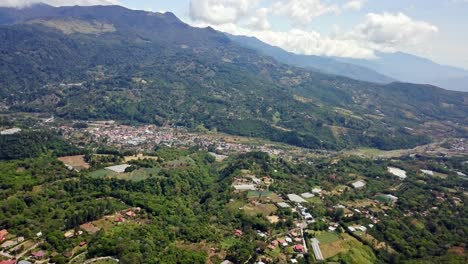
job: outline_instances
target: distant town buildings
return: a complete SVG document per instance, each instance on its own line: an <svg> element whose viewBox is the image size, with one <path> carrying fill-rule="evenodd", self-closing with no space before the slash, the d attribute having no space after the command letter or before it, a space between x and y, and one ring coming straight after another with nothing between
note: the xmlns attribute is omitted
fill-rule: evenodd
<svg viewBox="0 0 468 264"><path fill-rule="evenodd" d="M10 128L12 129L8 129L1 131L0 130L0 135L12 135L18 133L22 131L20 128Z"/></svg>

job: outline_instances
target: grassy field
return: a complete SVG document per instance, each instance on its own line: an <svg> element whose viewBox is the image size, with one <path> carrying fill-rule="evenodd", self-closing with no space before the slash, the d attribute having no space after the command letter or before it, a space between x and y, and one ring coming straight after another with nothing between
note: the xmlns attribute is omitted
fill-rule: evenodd
<svg viewBox="0 0 468 264"><path fill-rule="evenodd" d="M273 192L269 191L248 191L247 196L248 199L259 200L259 199L262 201L269 201L274 203L283 202L283 200L280 196Z"/></svg>
<svg viewBox="0 0 468 264"><path fill-rule="evenodd" d="M254 216L261 213L262 215L267 216L268 216L276 212L277 211L277 207L273 204L258 204L254 205L250 204L248 204L243 207L244 209L245 214Z"/></svg>
<svg viewBox="0 0 468 264"><path fill-rule="evenodd" d="M239 209L239 208L243 208L246 203L247 202L239 200L235 200L230 202L226 205L226 207L229 211L234 213L240 210Z"/></svg>
<svg viewBox="0 0 468 264"><path fill-rule="evenodd" d="M138 160L147 159L158 160L158 158L154 156L147 156L140 154L136 156L125 156L124 159L125 163L130 162L128 161Z"/></svg>
<svg viewBox="0 0 468 264"><path fill-rule="evenodd" d="M165 162L163 166L165 167L176 168L187 167L195 165L195 161L192 158L188 157L179 157L181 158L171 161Z"/></svg>
<svg viewBox="0 0 468 264"><path fill-rule="evenodd" d="M219 245L220 245L220 248L224 250L228 249L234 245L235 245L235 244L237 240L237 239L230 237L231 238L227 238L221 241Z"/></svg>
<svg viewBox="0 0 468 264"><path fill-rule="evenodd" d="M306 200L313 205L322 205L323 203L323 201L318 197L310 197L312 198L307 198Z"/></svg>
<svg viewBox="0 0 468 264"><path fill-rule="evenodd" d="M332 238L330 235L330 237L318 238L321 243L320 244L320 248L324 257L325 258L329 258L334 256L342 252L346 252L350 249L350 245L349 241L352 240L358 241L356 239L346 234L340 234L341 237L337 236ZM326 243L322 243L321 239L325 239L325 240L334 241L332 242Z"/></svg>
<svg viewBox="0 0 468 264"><path fill-rule="evenodd" d="M100 178L113 178L127 180L135 181L139 181L144 180L151 177L152 176L157 176L159 173L161 169L159 168L143 168L131 172L129 173L118 173L105 169L98 170L90 173L91 177Z"/></svg>
<svg viewBox="0 0 468 264"><path fill-rule="evenodd" d="M275 192L267 191L248 191L247 196L249 198L258 198L259 196L264 197L269 197L273 195L274 193Z"/></svg>
<svg viewBox="0 0 468 264"><path fill-rule="evenodd" d="M332 243L341 239L339 234L332 232L325 231L316 235L316 237L320 242L320 244L327 244Z"/></svg>

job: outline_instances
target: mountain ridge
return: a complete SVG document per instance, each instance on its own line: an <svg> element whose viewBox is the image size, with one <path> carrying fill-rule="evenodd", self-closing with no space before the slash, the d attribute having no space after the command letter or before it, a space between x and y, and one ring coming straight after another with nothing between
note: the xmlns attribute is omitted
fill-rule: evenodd
<svg viewBox="0 0 468 264"><path fill-rule="evenodd" d="M468 71L462 68L446 65L439 64L429 59L402 52L390 53L376 52L377 59L373 60L369 60L333 57L340 61L371 68L386 75L391 76L399 80L406 82L431 84L445 89L468 92Z"/></svg>
<svg viewBox="0 0 468 264"><path fill-rule="evenodd" d="M97 13L108 7L71 7L52 10L56 18L72 18L84 21L98 21L113 24L116 30L96 35L79 33L68 34L44 24L26 24L19 20L15 24L0 26L0 35L4 41L0 45L3 60L0 64L0 94L3 102L10 111L25 111L49 113L60 117L74 119L114 119L129 123L135 122L165 124L170 123L194 128L200 125L226 133L263 138L309 148L339 149L366 146L386 149L405 148L429 142L428 132L434 129L431 124L445 124L435 128L449 130L452 136L463 135L467 130L468 94L448 91L430 86L396 83L380 85L322 73L280 63L232 41L225 35L210 28L193 28L168 14L152 13L111 7L103 16ZM0 22L3 14L9 13L1 9ZM41 17L55 17L41 14Z"/></svg>
<svg viewBox="0 0 468 264"><path fill-rule="evenodd" d="M258 51L264 54L272 57L283 63L290 64L295 66L309 68L323 72L323 73L332 74L348 77L354 79L384 84L396 81L396 79L391 78L365 67L348 63L344 63L332 58L310 55L303 55L292 53L275 46L270 45L261 41L254 37L241 36L225 33L230 39L240 44Z"/></svg>

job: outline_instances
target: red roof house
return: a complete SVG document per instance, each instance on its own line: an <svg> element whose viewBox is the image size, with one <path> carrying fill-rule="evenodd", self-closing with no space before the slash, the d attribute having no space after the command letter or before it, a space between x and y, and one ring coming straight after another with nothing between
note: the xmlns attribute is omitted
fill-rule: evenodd
<svg viewBox="0 0 468 264"><path fill-rule="evenodd" d="M32 253L31 255L36 259L41 259L45 256L45 252L41 250L40 251Z"/></svg>
<svg viewBox="0 0 468 264"><path fill-rule="evenodd" d="M6 260L0 261L0 264L15 264L18 262L14 259L10 259L12 260Z"/></svg>
<svg viewBox="0 0 468 264"><path fill-rule="evenodd" d="M293 251L299 252L303 252L304 248L303 249L303 245L298 244L296 245L295 245L293 249L295 250Z"/></svg>
<svg viewBox="0 0 468 264"><path fill-rule="evenodd" d="M116 217L114 220L115 222L120 223L125 221L125 219L124 218L119 216L120 217Z"/></svg>
<svg viewBox="0 0 468 264"><path fill-rule="evenodd" d="M243 234L242 230L238 229L235 230L235 235L238 236L242 236Z"/></svg>
<svg viewBox="0 0 468 264"><path fill-rule="evenodd" d="M129 217L135 217L136 215L136 213L132 211L128 211L127 213L126 211L126 215Z"/></svg>
<svg viewBox="0 0 468 264"><path fill-rule="evenodd" d="M5 240L7 235L8 235L8 231L5 229L1 230L0 231L0 242L1 242Z"/></svg>

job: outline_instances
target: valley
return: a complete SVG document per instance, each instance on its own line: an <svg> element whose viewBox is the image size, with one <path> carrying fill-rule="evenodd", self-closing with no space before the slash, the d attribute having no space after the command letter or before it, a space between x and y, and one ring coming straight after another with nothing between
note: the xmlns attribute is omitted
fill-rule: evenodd
<svg viewBox="0 0 468 264"><path fill-rule="evenodd" d="M131 126L112 121L68 121L55 118L37 118L33 122L29 116L30 129L19 123L21 131L0 137L0 141L23 134L48 132L73 145L73 156L56 156L64 152L60 148L42 152L32 158L25 148L23 153L9 153L18 159L1 162L2 206L3 213L0 222L10 234L3 241L14 241L19 237L38 248L15 251L13 242L5 243L3 257L34 259L34 253L41 253L40 261L59 263L86 263L118 260L123 263L171 262L170 258L196 263L220 263L225 260L240 263L252 261L268 263L312 263L324 261L348 261L352 263L375 263L379 260L399 262L404 259L424 259L428 253L444 261L463 263L465 254L458 251L463 245L464 219L443 216L462 214L467 202L467 147L464 139L453 139L409 150L386 151L363 149L344 151L313 151L253 138L234 137L212 131L192 131L179 127ZM433 246L430 252L415 250L407 243L435 243L451 229L453 244L442 247ZM138 237L147 239L136 244L122 238L133 240ZM9 143L8 151L22 151ZM435 229L428 234L425 230L431 226ZM422 235L424 239L408 240ZM40 214L40 207L49 209Z"/></svg>
<svg viewBox="0 0 468 264"><path fill-rule="evenodd" d="M293 54L251 38L226 34L209 27L197 27L187 24L171 13L140 11L114 5L88 6L53 6L29 3L23 7L0 7L0 264L111 264L167 263L188 264L281 264L300 263L385 264L468 263L468 93L443 89L432 85L404 83L373 68L351 64L352 60ZM410 57L422 64L387 65L402 71L401 76L427 79L426 66L433 71L455 69ZM385 60L375 59L375 65L385 64ZM417 65L407 72L402 68Z"/></svg>

